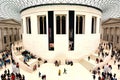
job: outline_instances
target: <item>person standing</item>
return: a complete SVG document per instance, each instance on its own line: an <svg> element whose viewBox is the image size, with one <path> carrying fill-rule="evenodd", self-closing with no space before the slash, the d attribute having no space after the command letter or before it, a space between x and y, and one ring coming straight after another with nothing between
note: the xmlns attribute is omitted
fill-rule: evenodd
<svg viewBox="0 0 120 80"><path fill-rule="evenodd" d="M25 76L23 74L22 79L25 80Z"/></svg>
<svg viewBox="0 0 120 80"><path fill-rule="evenodd" d="M88 56L88 62L90 60L90 56Z"/></svg>
<svg viewBox="0 0 120 80"><path fill-rule="evenodd" d="M63 74L67 74L67 71L64 67L64 71Z"/></svg>
<svg viewBox="0 0 120 80"><path fill-rule="evenodd" d="M41 77L41 72L39 72L39 77Z"/></svg>
<svg viewBox="0 0 120 80"><path fill-rule="evenodd" d="M15 76L14 73L11 73L11 80L15 80Z"/></svg>
<svg viewBox="0 0 120 80"><path fill-rule="evenodd" d="M96 77L94 73L93 78L93 80L95 80Z"/></svg>
<svg viewBox="0 0 120 80"><path fill-rule="evenodd" d="M58 75L61 76L61 70L59 68L58 73Z"/></svg>

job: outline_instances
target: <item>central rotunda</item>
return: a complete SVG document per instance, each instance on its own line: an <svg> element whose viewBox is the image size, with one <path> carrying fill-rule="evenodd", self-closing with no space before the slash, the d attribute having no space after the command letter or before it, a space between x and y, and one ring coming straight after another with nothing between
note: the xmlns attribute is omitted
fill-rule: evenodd
<svg viewBox="0 0 120 80"><path fill-rule="evenodd" d="M70 3L51 3L47 4L44 4L36 5L25 8L22 10L21 11L21 15L23 26L23 42L25 49L26 49L35 54L45 59L54 59L58 58L71 59L78 59L82 57L91 53L95 52L95 51L99 45L100 41L100 29L101 17L102 11L98 8L92 6L80 4Z"/></svg>

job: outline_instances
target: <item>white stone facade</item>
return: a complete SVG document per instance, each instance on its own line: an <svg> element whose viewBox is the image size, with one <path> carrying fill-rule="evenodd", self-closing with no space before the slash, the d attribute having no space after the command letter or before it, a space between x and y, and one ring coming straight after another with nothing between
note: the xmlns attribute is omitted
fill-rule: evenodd
<svg viewBox="0 0 120 80"><path fill-rule="evenodd" d="M23 43L25 48L35 54L46 59L53 59L61 57L71 59L78 59L95 51L99 44L100 40L100 33L99 26L100 28L101 11L98 10L94 8L85 6L71 5L44 5L42 6L32 7L25 10L21 12L21 17L23 20ZM48 26L49 28L48 21L48 11L53 11L54 13L53 17L54 27L54 50L52 51L49 50L48 31ZM72 11L70 10L74 11L74 46L74 50L70 51L69 48L69 25L69 11ZM64 34L56 34L56 15L65 15L66 17L66 33ZM39 15L46 15L46 34L38 34L37 20L37 16ZM84 27L84 34L76 34L76 15L83 15L85 16ZM30 17L31 19L31 34L27 34L26 31L26 17ZM96 18L96 32L93 34L91 34L91 30L92 18L94 15Z"/></svg>

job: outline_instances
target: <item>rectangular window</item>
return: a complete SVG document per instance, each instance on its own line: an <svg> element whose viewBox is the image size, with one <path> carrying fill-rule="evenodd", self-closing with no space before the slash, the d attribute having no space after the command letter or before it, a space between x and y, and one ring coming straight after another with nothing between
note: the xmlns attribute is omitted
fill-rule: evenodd
<svg viewBox="0 0 120 80"><path fill-rule="evenodd" d="M4 43L8 43L6 41L6 36L4 36Z"/></svg>
<svg viewBox="0 0 120 80"><path fill-rule="evenodd" d="M30 17L26 17L26 26L27 34L31 34L31 21Z"/></svg>
<svg viewBox="0 0 120 80"><path fill-rule="evenodd" d="M91 32L92 34L96 33L96 28L97 18L96 17L92 17L92 26L91 24L92 27Z"/></svg>
<svg viewBox="0 0 120 80"><path fill-rule="evenodd" d="M21 35L21 41L22 39L22 33Z"/></svg>
<svg viewBox="0 0 120 80"><path fill-rule="evenodd" d="M42 15L37 17L38 21L37 19L38 23L38 34L46 34L46 16Z"/></svg>
<svg viewBox="0 0 120 80"><path fill-rule="evenodd" d="M85 30L84 32L85 24L85 16L83 15L77 15L76 18L76 34L84 34Z"/></svg>
<svg viewBox="0 0 120 80"><path fill-rule="evenodd" d="M64 15L57 15L56 18L56 34L66 34L66 16Z"/></svg>
<svg viewBox="0 0 120 80"><path fill-rule="evenodd" d="M11 36L9 36L10 40L11 43L12 41Z"/></svg>

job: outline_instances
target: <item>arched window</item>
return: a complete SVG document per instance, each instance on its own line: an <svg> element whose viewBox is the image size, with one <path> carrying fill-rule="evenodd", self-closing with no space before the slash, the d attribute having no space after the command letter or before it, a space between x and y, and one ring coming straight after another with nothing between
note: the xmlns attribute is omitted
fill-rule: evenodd
<svg viewBox="0 0 120 80"><path fill-rule="evenodd" d="M56 18L56 33L59 34L66 34L66 16L64 15L57 15Z"/></svg>
<svg viewBox="0 0 120 80"><path fill-rule="evenodd" d="M57 16L56 19L56 27L57 31L56 29L57 32L55 33L60 34L60 16Z"/></svg>
<svg viewBox="0 0 120 80"><path fill-rule="evenodd" d="M38 34L46 34L46 16L42 15L40 16L38 16Z"/></svg>
<svg viewBox="0 0 120 80"><path fill-rule="evenodd" d="M94 17L92 17L92 22L91 27L92 25L91 32L92 34L96 33L96 29L97 17L92 16Z"/></svg>
<svg viewBox="0 0 120 80"><path fill-rule="evenodd" d="M27 34L31 34L31 21L30 17L26 17L26 26Z"/></svg>
<svg viewBox="0 0 120 80"><path fill-rule="evenodd" d="M85 20L85 16L83 15L77 15L76 18L76 34L82 34L86 31L84 31L85 25L84 27L85 22L84 24Z"/></svg>

